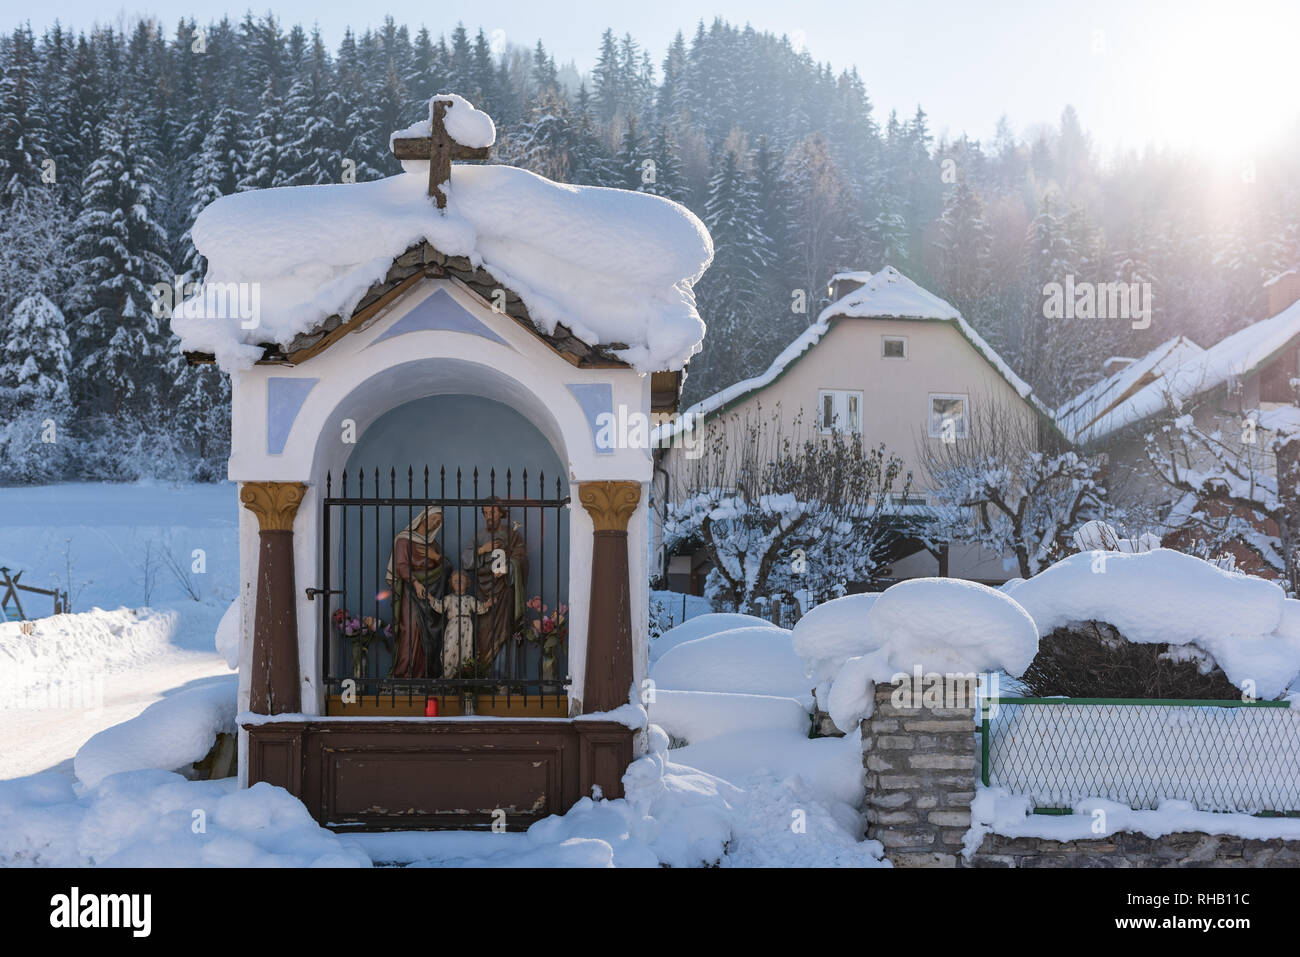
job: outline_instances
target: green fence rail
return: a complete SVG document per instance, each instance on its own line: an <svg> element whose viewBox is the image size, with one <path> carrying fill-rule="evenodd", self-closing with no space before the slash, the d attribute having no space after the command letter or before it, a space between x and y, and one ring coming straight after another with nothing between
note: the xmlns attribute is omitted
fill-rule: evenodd
<svg viewBox="0 0 1300 957"><path fill-rule="evenodd" d="M1300 812L1300 710L1291 710L1286 702L1264 701L994 697L983 700L980 722L983 783L1031 797L1040 811L1068 809L1083 798L1101 797L1139 809L1155 808L1164 799L1186 800L1200 810L1257 813Z"/></svg>

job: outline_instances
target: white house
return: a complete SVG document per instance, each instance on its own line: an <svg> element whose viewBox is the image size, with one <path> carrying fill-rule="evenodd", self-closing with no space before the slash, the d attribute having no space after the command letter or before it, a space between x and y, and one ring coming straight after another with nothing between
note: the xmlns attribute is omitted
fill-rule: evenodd
<svg viewBox="0 0 1300 957"><path fill-rule="evenodd" d="M1050 411L951 305L889 266L875 272L838 273L831 282L831 304L760 374L727 387L686 409L679 422L663 426L657 439L661 446L658 481L659 501L687 493L690 483L690 451L680 437L684 423L699 421L693 442L706 445L742 422L775 417L785 436L800 440L839 430L861 434L867 445L885 444L913 476L909 500L917 506L931 505L932 482L924 467L924 448L945 441L966 442L973 419L1000 409L1024 423L1037 436L1043 427L1054 432ZM913 543L910 552L899 554L887 574L895 578L948 575L997 583L1014 574L1014 566L976 545L956 545L937 555ZM669 556L664 570L673 589L690 590L700 587L701 555Z"/></svg>

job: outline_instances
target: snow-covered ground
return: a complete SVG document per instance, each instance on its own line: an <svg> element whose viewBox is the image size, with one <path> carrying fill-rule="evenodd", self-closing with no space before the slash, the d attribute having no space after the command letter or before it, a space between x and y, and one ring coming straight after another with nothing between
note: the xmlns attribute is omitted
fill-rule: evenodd
<svg viewBox="0 0 1300 957"><path fill-rule="evenodd" d="M231 726L234 676L213 640L236 587L236 505L233 486L65 485L0 491L0 563L25 570L24 581L71 590L74 613L40 619L28 630L16 622L0 623L0 666L16 694L0 730L0 864L365 866L370 863L422 866L671 866L881 865L879 844L861 840L861 753L858 739L809 739L811 691L787 631L764 626L744 669L725 664L756 622L731 615L705 620L694 605L689 627L656 642L664 704L651 706L651 720L661 713L679 747L669 750L669 733L650 727L653 751L629 769L625 799L581 802L566 814L541 821L527 832L337 835L316 826L299 801L266 785L240 793L232 781L190 781L173 772L199 759L210 736ZM201 597L195 602L164 560L169 552L190 568L201 549L203 571L185 576Z"/></svg>
<svg viewBox="0 0 1300 957"><path fill-rule="evenodd" d="M94 734L132 718L160 699L232 673L213 645L214 630L236 589L236 499L234 485L68 484L38 487L0 489L0 564L23 573L23 583L69 590L74 613L39 619L27 635L18 622L0 623L0 665L7 692L0 704L0 781L55 768L70 776L73 756ZM165 563L168 550L180 560L201 600L193 601ZM22 593L28 615L48 614L50 598Z"/></svg>
<svg viewBox="0 0 1300 957"><path fill-rule="evenodd" d="M217 733L234 730L235 677L214 640L234 592L236 505L232 486L75 486L0 490L0 559L35 583L71 581L75 611L25 624L0 622L0 670L8 693L0 706L0 865L249 866L888 866L878 842L864 840L862 746L858 731L843 738L811 738L813 691L843 727L854 727L869 706L869 687L914 660L954 671L1021 670L1033 656L1039 632L1080 616L1121 621L1134 640L1165 640L1163 626L1231 667L1246 662L1284 688L1299 666L1300 606L1271 585L1186 563L1198 561L1166 551L1108 556L1104 574L1095 574L1086 553L1002 592L948 579L906 583L877 596L852 596L814 609L793 632L745 616L698 614L652 641L648 708L624 706L646 730L650 751L629 768L622 800L584 800L522 833L460 832L337 835L314 824L301 802L266 784L240 792L232 779L195 782L178 773L205 755ZM1109 815L1109 828L1165 833L1177 829L1292 837L1297 824L1194 811L1186 802L1163 802L1157 811L1135 811L1093 798L1076 802L1074 820L1040 820L1028 814L1027 797L981 788L969 839L971 850L986 831L1079 837L1099 808ZM192 573L173 575L154 559L169 553L188 556ZM1195 581L1200 601L1180 604L1178 582ZM1221 638L1229 613L1238 632ZM1219 628L1194 622L1218 614Z"/></svg>

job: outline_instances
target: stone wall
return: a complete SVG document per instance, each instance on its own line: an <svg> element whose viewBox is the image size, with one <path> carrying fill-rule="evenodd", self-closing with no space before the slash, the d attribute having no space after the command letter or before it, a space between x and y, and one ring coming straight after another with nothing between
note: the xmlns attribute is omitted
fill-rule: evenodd
<svg viewBox="0 0 1300 957"><path fill-rule="evenodd" d="M964 839L971 823L970 807L980 771L974 703L948 697L949 707L928 707L917 701L895 703L895 687L878 684L874 690L874 714L862 722L866 794L867 838L881 841L887 857L898 867L1300 867L1300 840L1255 840L1201 833L1176 833L1153 839L1141 833L1119 832L1095 839L1065 841L987 834L970 861L962 856Z"/></svg>
<svg viewBox="0 0 1300 957"><path fill-rule="evenodd" d="M866 791L867 838L882 841L886 855L898 867L956 867L971 819L970 806L974 793L977 756L973 702L953 708L895 707L892 686L876 685L874 715L862 722Z"/></svg>
<svg viewBox="0 0 1300 957"><path fill-rule="evenodd" d="M1143 867L1292 867L1300 865L1300 841L1268 840L1249 840L1238 837L1195 833L1175 833L1156 838L1133 832L1119 832L1100 839L1059 842L1047 839L1026 837L1012 838L994 834L987 835L970 862L960 862L968 867L1091 867L1114 868Z"/></svg>

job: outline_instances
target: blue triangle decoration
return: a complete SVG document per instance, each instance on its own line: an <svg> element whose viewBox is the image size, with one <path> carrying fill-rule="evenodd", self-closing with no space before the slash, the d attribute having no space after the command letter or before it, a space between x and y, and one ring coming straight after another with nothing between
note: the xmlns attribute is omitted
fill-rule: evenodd
<svg viewBox="0 0 1300 957"><path fill-rule="evenodd" d="M419 331L449 331L476 335L502 345L509 345L505 341L459 303L443 288L439 288L413 308L374 340L374 344L396 336Z"/></svg>

